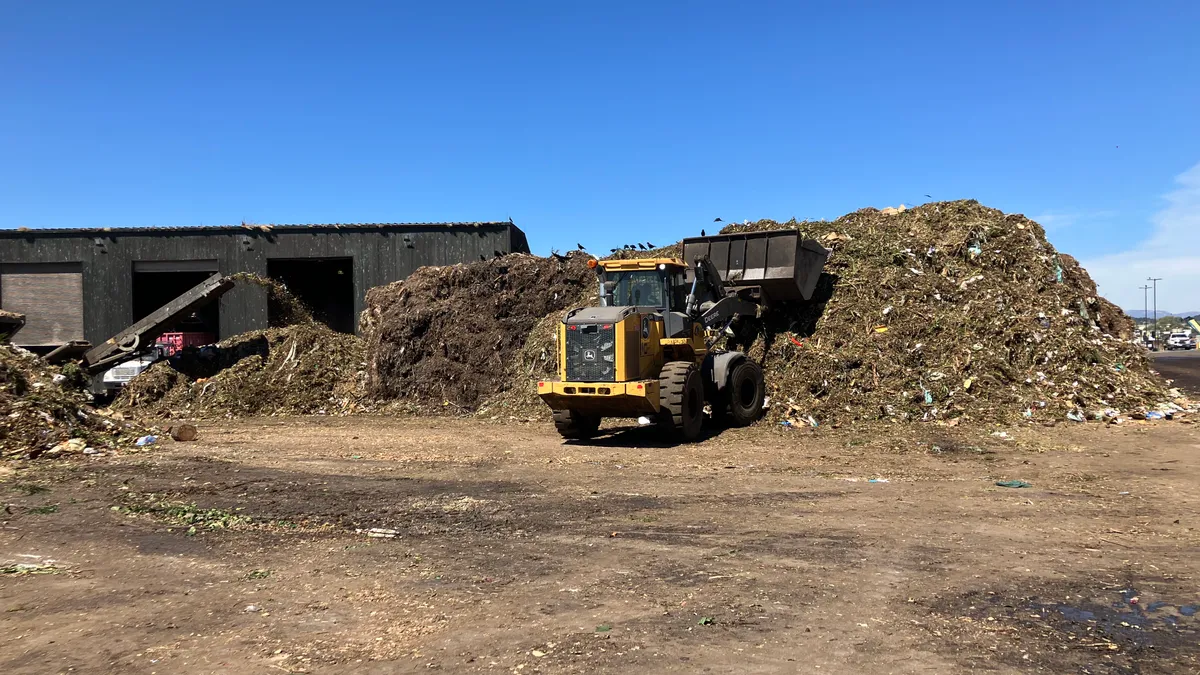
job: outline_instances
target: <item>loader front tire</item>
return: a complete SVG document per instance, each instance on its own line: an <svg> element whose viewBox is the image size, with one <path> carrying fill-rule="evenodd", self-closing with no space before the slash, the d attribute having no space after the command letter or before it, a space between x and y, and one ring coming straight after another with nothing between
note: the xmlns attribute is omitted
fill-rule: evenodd
<svg viewBox="0 0 1200 675"><path fill-rule="evenodd" d="M553 410L553 418L556 429L564 439L589 439L597 434L601 421L601 416L585 415L573 410Z"/></svg>
<svg viewBox="0 0 1200 675"><path fill-rule="evenodd" d="M746 358L736 365L730 373L728 382L724 393L727 404L727 418L730 425L742 427L751 425L762 416L765 396L765 386L763 374L760 365Z"/></svg>
<svg viewBox="0 0 1200 675"><path fill-rule="evenodd" d="M669 439L682 442L694 441L700 434L703 422L704 389L700 371L693 363L678 361L665 364L660 374L660 384L659 388L660 400L659 425Z"/></svg>

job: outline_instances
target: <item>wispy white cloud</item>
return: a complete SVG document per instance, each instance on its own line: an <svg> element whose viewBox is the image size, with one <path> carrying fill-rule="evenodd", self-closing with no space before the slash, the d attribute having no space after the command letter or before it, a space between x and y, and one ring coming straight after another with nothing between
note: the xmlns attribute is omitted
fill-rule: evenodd
<svg viewBox="0 0 1200 675"><path fill-rule="evenodd" d="M1049 231L1066 229L1082 222L1086 223L1112 219L1117 215L1115 211L1101 210L1091 211L1047 212L1030 218L1037 222Z"/></svg>
<svg viewBox="0 0 1200 675"><path fill-rule="evenodd" d="M1186 311L1200 309L1200 163L1175 178L1176 188L1164 196L1165 206L1152 217L1153 230L1150 237L1130 250L1082 261L1083 265L1100 286L1101 294L1126 309L1142 308L1143 294L1139 287L1145 285L1147 277L1162 277L1158 284L1158 308L1170 311Z"/></svg>

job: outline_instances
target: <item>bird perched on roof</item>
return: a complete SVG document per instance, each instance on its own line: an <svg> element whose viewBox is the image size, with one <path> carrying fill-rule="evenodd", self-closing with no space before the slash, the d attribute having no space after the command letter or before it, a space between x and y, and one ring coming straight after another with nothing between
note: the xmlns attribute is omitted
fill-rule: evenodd
<svg viewBox="0 0 1200 675"><path fill-rule="evenodd" d="M706 233L704 229L702 229L701 232L701 236L706 236Z"/></svg>

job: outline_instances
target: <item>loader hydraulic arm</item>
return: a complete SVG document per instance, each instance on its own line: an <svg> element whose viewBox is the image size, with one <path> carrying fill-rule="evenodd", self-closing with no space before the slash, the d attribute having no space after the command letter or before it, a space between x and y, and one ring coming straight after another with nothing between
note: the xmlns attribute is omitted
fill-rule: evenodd
<svg viewBox="0 0 1200 675"><path fill-rule="evenodd" d="M687 299L685 312L693 320L702 322L706 328L715 328L723 326L742 316L754 316L757 312L757 304L752 300L745 298L736 291L726 288L717 268L706 255L696 256L693 269L694 277L692 287Z"/></svg>

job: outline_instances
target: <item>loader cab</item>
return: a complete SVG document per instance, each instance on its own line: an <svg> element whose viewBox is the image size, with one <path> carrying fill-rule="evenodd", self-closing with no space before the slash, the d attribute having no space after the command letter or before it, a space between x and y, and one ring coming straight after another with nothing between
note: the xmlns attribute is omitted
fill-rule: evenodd
<svg viewBox="0 0 1200 675"><path fill-rule="evenodd" d="M653 259L649 260L625 260L600 262L597 269L599 280L601 305L607 307L650 307L666 312L682 309L687 292L683 282L685 267L681 261L670 259Z"/></svg>

